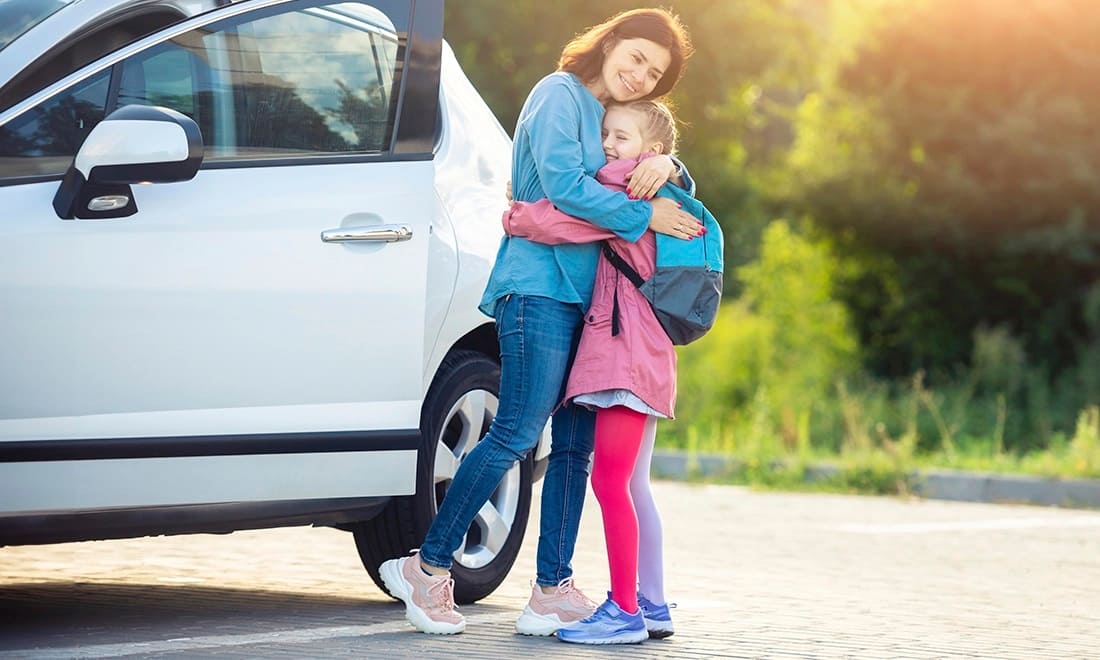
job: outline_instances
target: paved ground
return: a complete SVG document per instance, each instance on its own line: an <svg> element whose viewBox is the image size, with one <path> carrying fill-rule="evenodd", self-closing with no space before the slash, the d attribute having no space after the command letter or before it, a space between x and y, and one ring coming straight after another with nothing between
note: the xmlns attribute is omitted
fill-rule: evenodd
<svg viewBox="0 0 1100 660"><path fill-rule="evenodd" d="M380 594L360 567L349 535L334 530L301 528L242 533L0 549L0 658L114 657L383 658L591 658L842 657L865 658L1100 658L1100 513L1045 508L845 496L757 493L735 487L659 482L658 495L665 516L668 585L677 632L672 638L631 647L587 648L513 634L511 626L528 593L534 553L533 533L509 579L491 598L461 610L470 619L468 633L451 638L420 635L404 624L402 608ZM592 502L585 518L576 565L580 584L596 597L607 584L597 506Z"/></svg>

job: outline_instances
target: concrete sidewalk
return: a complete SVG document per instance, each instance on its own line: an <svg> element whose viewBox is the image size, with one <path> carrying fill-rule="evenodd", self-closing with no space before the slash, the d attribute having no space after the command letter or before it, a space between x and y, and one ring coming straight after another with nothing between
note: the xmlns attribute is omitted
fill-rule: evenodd
<svg viewBox="0 0 1100 660"><path fill-rule="evenodd" d="M913 494L930 499L976 502L1029 504L1075 508L1100 508L1100 481L1092 480L1058 479L1026 475L1017 475L938 469L913 471L910 481L915 485ZM654 475L661 478L683 480L693 476L712 478L732 474L738 463L727 456L712 454L694 454L670 451L654 451L652 468ZM809 469L809 479L825 478L837 471L835 467L820 465Z"/></svg>

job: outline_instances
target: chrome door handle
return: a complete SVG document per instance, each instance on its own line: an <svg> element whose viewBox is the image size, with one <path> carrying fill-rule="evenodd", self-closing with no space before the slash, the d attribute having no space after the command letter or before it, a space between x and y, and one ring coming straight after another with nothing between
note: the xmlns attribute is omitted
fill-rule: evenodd
<svg viewBox="0 0 1100 660"><path fill-rule="evenodd" d="M412 238L413 232L409 226L401 224L386 224L361 227L348 227L321 231L321 241L326 242L391 242L406 241Z"/></svg>

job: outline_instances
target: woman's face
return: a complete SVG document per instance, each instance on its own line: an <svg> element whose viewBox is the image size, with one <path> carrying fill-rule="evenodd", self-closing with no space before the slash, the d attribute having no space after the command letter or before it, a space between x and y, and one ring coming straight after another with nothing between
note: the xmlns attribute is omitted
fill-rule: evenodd
<svg viewBox="0 0 1100 660"><path fill-rule="evenodd" d="M620 39L606 52L599 80L591 89L602 102L625 102L642 99L652 92L671 63L671 52L666 48L646 38Z"/></svg>

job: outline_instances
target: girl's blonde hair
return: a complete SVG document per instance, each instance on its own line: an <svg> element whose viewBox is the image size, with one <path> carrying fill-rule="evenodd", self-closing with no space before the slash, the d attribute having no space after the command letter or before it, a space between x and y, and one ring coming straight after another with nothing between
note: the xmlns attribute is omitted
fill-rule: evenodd
<svg viewBox="0 0 1100 660"><path fill-rule="evenodd" d="M586 83L596 80L600 75L606 52L620 40L642 38L669 49L671 62L654 89L645 99L657 99L669 93L681 77L685 61L694 52L687 31L676 15L663 8L644 8L622 12L572 39L563 49L558 64L558 70L572 73Z"/></svg>
<svg viewBox="0 0 1100 660"><path fill-rule="evenodd" d="M676 120L669 105L663 102L648 100L637 100L629 102L611 104L609 108L620 108L632 111L642 116L644 120L640 126L643 138L648 142L661 142L664 148L662 154L675 155L678 134Z"/></svg>

